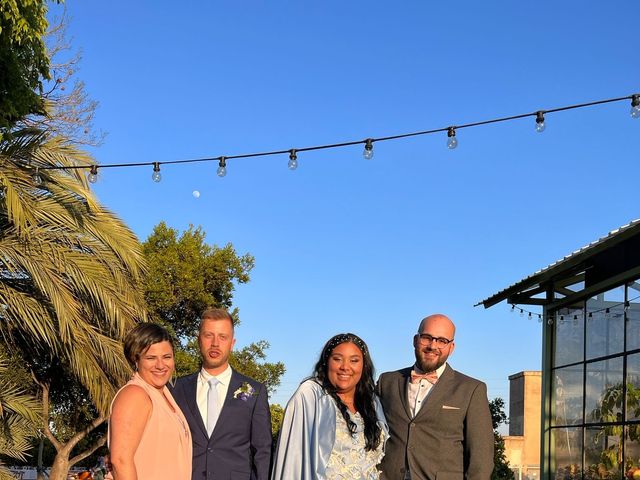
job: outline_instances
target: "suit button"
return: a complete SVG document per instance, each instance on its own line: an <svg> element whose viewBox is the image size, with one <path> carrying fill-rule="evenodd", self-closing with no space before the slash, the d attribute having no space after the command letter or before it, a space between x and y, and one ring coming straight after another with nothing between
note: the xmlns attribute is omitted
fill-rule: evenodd
<svg viewBox="0 0 640 480"><path fill-rule="evenodd" d="M415 427L415 423L410 423L410 428L414 428Z"/></svg>
<svg viewBox="0 0 640 480"><path fill-rule="evenodd" d="M211 448L207 448L207 452L210 453L213 451Z"/></svg>

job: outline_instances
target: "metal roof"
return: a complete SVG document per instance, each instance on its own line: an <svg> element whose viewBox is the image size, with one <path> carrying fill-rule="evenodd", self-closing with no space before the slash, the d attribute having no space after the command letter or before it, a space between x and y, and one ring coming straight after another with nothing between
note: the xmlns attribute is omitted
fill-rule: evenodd
<svg viewBox="0 0 640 480"><path fill-rule="evenodd" d="M533 287L550 278L572 268L581 263L587 258L628 238L640 233L640 219L636 219L627 224L609 232L608 234L569 254L557 261L541 269L519 281L487 298L477 303L475 306L484 305L485 308L489 308L507 298L511 295L522 292Z"/></svg>

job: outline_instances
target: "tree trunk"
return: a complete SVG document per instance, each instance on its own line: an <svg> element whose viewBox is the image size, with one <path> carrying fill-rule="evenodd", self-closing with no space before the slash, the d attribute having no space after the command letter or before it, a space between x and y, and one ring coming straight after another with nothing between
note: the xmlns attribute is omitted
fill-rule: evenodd
<svg viewBox="0 0 640 480"><path fill-rule="evenodd" d="M37 469L37 473L36 480L45 480L44 470L43 465L43 454L44 442L44 438L41 434L40 437L39 446L38 450Z"/></svg>
<svg viewBox="0 0 640 480"><path fill-rule="evenodd" d="M54 460L49 476L49 480L66 480L69 469L69 457L68 452L62 451L57 454Z"/></svg>

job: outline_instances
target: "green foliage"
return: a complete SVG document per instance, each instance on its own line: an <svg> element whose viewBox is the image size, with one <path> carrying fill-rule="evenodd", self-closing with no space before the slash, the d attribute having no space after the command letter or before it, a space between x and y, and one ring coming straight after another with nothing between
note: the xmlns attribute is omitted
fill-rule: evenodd
<svg viewBox="0 0 640 480"><path fill-rule="evenodd" d="M28 114L37 113L44 114L42 98L38 93L42 86L42 79L50 79L48 58L44 38L48 24L46 18L46 5L44 0L0 0L0 73L0 139L2 139L2 132L9 128L17 121Z"/></svg>
<svg viewBox="0 0 640 480"><path fill-rule="evenodd" d="M494 470L492 474L491 480L514 480L515 476L509 465L505 455L505 446L503 438L497 431L499 425L507 423L507 417L504 411L505 404L503 399L497 397L489 402L490 409L494 431Z"/></svg>
<svg viewBox="0 0 640 480"><path fill-rule="evenodd" d="M173 328L178 338L191 338L197 335L200 313L207 307L231 308L235 283L245 283L249 281L249 274L254 265L254 259L249 253L239 257L230 243L223 247L211 246L205 243L205 234L201 228L191 226L179 236L176 230L161 222L155 228L143 245L143 251L148 263L148 270L145 280L145 297L151 318ZM237 321L237 312L233 313Z"/></svg>
<svg viewBox="0 0 640 480"><path fill-rule="evenodd" d="M176 350L177 375L182 376L197 371L201 364L197 340L200 313L208 307L231 309L235 284L249 282L249 274L254 265L254 258L249 254L238 256L231 243L221 248L205 244L205 233L201 227L190 227L181 234L161 221L143 245L143 251L147 260L148 270L145 279L145 296L151 318L172 329L180 340ZM276 389L285 370L284 363L271 363L265 362L269 342L262 340L231 353L230 363L236 370L265 384L270 394ZM231 311L235 325L239 323L238 310Z"/></svg>
<svg viewBox="0 0 640 480"><path fill-rule="evenodd" d="M6 355L5 349L0 346L0 457L11 459L12 463L26 461L30 445L30 441L37 433L37 426L40 422L39 414L41 407L37 399L20 386L20 371L16 372L11 369L12 362ZM9 477L9 471L0 459L0 479ZM13 380L17 375L18 381Z"/></svg>
<svg viewBox="0 0 640 480"><path fill-rule="evenodd" d="M50 478L58 480L65 478L67 467L81 460L105 440L99 429L104 422L115 390L130 376L130 369L122 353L122 338L135 322L146 317L141 285L144 263L140 244L134 234L114 215L97 202L81 170L50 169L46 167L91 165L94 160L61 138L51 137L35 129L13 130L12 136L0 141L0 339L11 353L22 359L22 364L36 382L44 413L39 429L57 451ZM71 458L72 451L97 438L98 442ZM38 183L33 179L36 167L42 180Z"/></svg>
<svg viewBox="0 0 640 480"><path fill-rule="evenodd" d="M640 414L640 384L637 377L626 384L626 398L624 389L625 385L621 382L610 386L605 389L596 407L589 414L590 421L606 423L593 438L593 445L586 446L587 454L594 453L592 457L599 456L599 461L588 466L585 473L585 478L604 479L621 478L621 468L635 467L635 461L631 458L627 458L623 463L623 444L625 439L631 442L638 442L640 438L640 424L630 424L624 427L622 423L624 419L623 412L626 400L626 408L630 418L638 418Z"/></svg>
<svg viewBox="0 0 640 480"><path fill-rule="evenodd" d="M277 436L281 428L284 415L284 409L281 405L277 404L270 404L271 421L271 425L272 435L274 445L277 440Z"/></svg>
<svg viewBox="0 0 640 480"><path fill-rule="evenodd" d="M140 245L134 234L114 215L97 203L82 172L74 170L46 170L51 166L93 164L92 158L57 138L48 138L36 130L15 131L11 140L0 141L0 266L0 303L3 307L0 335L14 349L23 352L23 358L32 360L29 366L35 372L46 373L46 365L58 360L65 366L67 375L39 378L41 382L62 381L69 375L74 376L87 390L100 411L106 412L116 386L129 376L130 370L122 354L121 339L135 321L146 316L140 283L144 266ZM33 179L34 167L39 167L42 184L36 185Z"/></svg>
<svg viewBox="0 0 640 480"><path fill-rule="evenodd" d="M246 347L241 350L233 352L230 359L230 363L235 369L248 376L265 384L270 395L279 386L281 377L285 372L285 367L282 362L272 363L264 362L266 356L265 352L270 345L267 341L261 340Z"/></svg>

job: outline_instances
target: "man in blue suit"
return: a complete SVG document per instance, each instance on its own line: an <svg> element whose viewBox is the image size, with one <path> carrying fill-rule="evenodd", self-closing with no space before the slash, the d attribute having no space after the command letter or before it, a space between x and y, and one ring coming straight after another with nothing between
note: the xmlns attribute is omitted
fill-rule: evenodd
<svg viewBox="0 0 640 480"><path fill-rule="evenodd" d="M207 309L202 313L198 339L202 360L202 369L197 373L178 379L172 393L187 419L193 439L193 459L192 480L268 480L271 456L271 423L266 386L233 370L229 365L228 358L235 343L233 321L228 312L222 309Z"/></svg>

